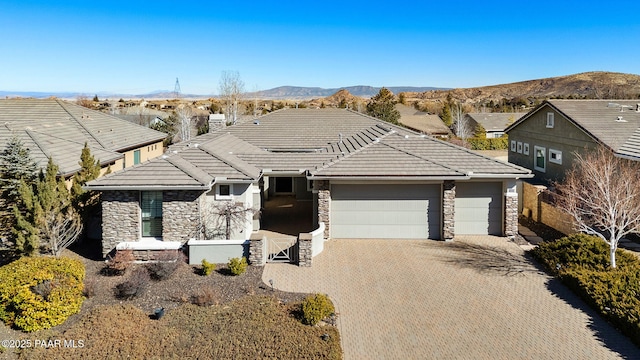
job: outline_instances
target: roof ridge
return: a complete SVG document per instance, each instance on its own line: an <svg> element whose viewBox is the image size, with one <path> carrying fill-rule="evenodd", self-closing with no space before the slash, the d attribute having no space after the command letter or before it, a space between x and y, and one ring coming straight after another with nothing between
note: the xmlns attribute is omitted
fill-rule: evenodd
<svg viewBox="0 0 640 360"><path fill-rule="evenodd" d="M165 160L177 168L197 181L204 185L208 185L215 178L193 164L187 160L178 155L175 156L169 156L163 159Z"/></svg>
<svg viewBox="0 0 640 360"><path fill-rule="evenodd" d="M97 143L105 149L108 149L108 146L98 139L96 135L90 130L80 121L72 114L68 110L65 105L72 105L70 104L62 104L65 103L60 100L56 100L56 101L64 110L66 112L70 115L72 120L88 133ZM88 110L92 111L93 110L87 109Z"/></svg>
<svg viewBox="0 0 640 360"><path fill-rule="evenodd" d="M391 130L391 131L376 138L376 140L366 144L360 148L346 154L342 151L343 156L338 155L335 157L337 158L326 163L323 163L321 167L316 166L314 171L325 169L341 161L349 158L381 142L385 138L392 134L396 134L395 130Z"/></svg>
<svg viewBox="0 0 640 360"><path fill-rule="evenodd" d="M207 142L206 144L199 145L198 149L199 149L223 162L227 165L231 167L249 177L254 179L254 175L252 175L252 171L247 167L252 167L259 171L261 170L241 159L233 154L224 154L209 147ZM233 159L228 158L233 156Z"/></svg>

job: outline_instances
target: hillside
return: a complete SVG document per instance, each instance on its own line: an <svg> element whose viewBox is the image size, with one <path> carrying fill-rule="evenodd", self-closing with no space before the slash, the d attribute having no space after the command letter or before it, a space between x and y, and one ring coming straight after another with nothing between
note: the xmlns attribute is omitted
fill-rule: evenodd
<svg viewBox="0 0 640 360"><path fill-rule="evenodd" d="M640 93L640 75L608 72L586 72L572 75L525 81L507 84L470 88L446 90L437 90L407 94L409 98L425 100L444 100L449 92L454 99L466 103L486 103L490 101L499 102L505 99L509 100L517 98L532 99L539 99L559 97L616 99L631 98L637 98Z"/></svg>

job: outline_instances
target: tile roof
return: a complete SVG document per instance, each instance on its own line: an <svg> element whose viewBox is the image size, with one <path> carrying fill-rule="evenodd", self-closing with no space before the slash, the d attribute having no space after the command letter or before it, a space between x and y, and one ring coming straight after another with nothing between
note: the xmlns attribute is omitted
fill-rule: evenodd
<svg viewBox="0 0 640 360"><path fill-rule="evenodd" d="M503 131L511 124L523 117L526 113L471 113L465 114L475 121L480 124L488 131Z"/></svg>
<svg viewBox="0 0 640 360"><path fill-rule="evenodd" d="M545 106L550 106L594 139L608 147L618 154L635 158L640 158L640 101L636 100L547 100L507 129L510 130L514 128Z"/></svg>
<svg viewBox="0 0 640 360"><path fill-rule="evenodd" d="M122 120L112 116L57 99L1 99L0 104L0 137L0 144L6 144L12 136L18 136L31 151L31 155L37 160L40 166L45 166L47 157L52 156L60 168L60 174L71 174L80 169L78 163L83 146L86 141L94 156L104 164L110 163L121 157L120 152L162 140L166 134Z"/></svg>
<svg viewBox="0 0 640 360"><path fill-rule="evenodd" d="M154 183L166 186L178 186L173 182L161 182L164 175L158 167L161 163L173 177L172 181L184 179L184 185L197 183L204 185L207 179L255 181L259 179L263 172L291 172L304 173L309 171L312 177L372 177L469 178L473 176L526 177L531 173L527 169L479 155L470 151L349 110L330 109L325 110L289 109L276 112L259 118L259 124L247 123L228 127L215 132L196 137L191 140L171 147L167 156L90 182L88 186L93 189L107 188L113 186L137 186L139 177L153 179ZM196 174L194 169L200 169L200 173Z"/></svg>
<svg viewBox="0 0 640 360"><path fill-rule="evenodd" d="M452 134L450 130L438 115L431 114L417 110L412 107L401 104L396 104L396 108L400 113L401 116L399 122L405 126L413 130L430 135L445 135Z"/></svg>

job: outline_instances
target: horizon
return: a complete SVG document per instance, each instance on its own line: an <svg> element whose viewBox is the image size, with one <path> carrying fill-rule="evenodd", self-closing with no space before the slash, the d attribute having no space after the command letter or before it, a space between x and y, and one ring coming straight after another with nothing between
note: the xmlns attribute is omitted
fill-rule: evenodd
<svg viewBox="0 0 640 360"><path fill-rule="evenodd" d="M6 70L0 80L0 90L9 92L147 94L159 91L173 92L175 81L179 78L181 93L208 96L217 96L222 71L238 71L248 93L285 86L337 89L350 86L468 88L504 84L597 71L638 74L636 59L640 52L634 45L640 26L633 16L603 16L601 6L574 1L560 2L541 1L534 8L526 5L516 8L507 2L490 5L467 1L443 4L407 3L393 7L367 2L324 2L323 6L285 1L276 7L250 1L212 6L203 1L187 1L177 8L167 1L129 3L119 0L97 5L73 0L63 4L43 2L4 2L0 20L10 35L0 39L0 48L9 49L0 60L0 67ZM614 5L628 14L638 13L640 3L620 1ZM611 56L624 45L624 56ZM554 9L543 13L537 9Z"/></svg>

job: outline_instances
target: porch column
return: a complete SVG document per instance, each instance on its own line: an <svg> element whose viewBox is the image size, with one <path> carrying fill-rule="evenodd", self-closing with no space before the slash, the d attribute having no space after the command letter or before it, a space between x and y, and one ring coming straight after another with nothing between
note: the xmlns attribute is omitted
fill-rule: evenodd
<svg viewBox="0 0 640 360"><path fill-rule="evenodd" d="M330 184L329 180L318 180L314 182L314 190L317 190L318 194L318 200L317 204L318 210L318 223L323 222L325 223L324 238L329 240L330 232L330 205L331 199L330 188Z"/></svg>
<svg viewBox="0 0 640 360"><path fill-rule="evenodd" d="M455 234L455 222L454 218L455 212L455 206L456 188L455 181L451 180L445 180L443 184L442 209L443 213L443 229L442 227L443 240L448 241L453 241Z"/></svg>
<svg viewBox="0 0 640 360"><path fill-rule="evenodd" d="M140 236L140 209L139 200L140 196L138 191L126 191L105 191L101 193L102 219L102 255L105 257L114 250L119 242L128 241L138 241Z"/></svg>
<svg viewBox="0 0 640 360"><path fill-rule="evenodd" d="M518 195L516 187L516 180L508 180L506 185L505 200L504 202L505 206L504 223L504 236L511 238L515 237L518 233Z"/></svg>

